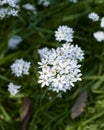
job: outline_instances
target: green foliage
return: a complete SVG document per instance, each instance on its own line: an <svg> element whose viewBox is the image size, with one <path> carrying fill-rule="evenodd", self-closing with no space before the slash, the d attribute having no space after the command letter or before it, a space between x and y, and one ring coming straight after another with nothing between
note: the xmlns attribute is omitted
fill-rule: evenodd
<svg viewBox="0 0 104 130"><path fill-rule="evenodd" d="M104 43L97 43L93 37L93 33L101 29L98 22L92 22L88 17L88 13L93 12L97 12L101 17L104 16L104 0L79 0L79 2L75 4L68 2L68 0L63 1L59 0L53 0L51 5L49 7L45 7L37 5L35 0L28 1L37 7L37 15L34 15L30 12L23 9L22 8L19 14L19 17L15 18L14 17L6 18L0 21L0 130L20 130L20 124L21 120L20 118L21 110L23 103L23 98L28 97L32 102L32 110L31 108L28 130L104 130L104 66ZM54 32L59 25L67 25L74 28L75 34L74 40L73 44L78 44L84 50L85 54L85 59L82 64L82 70L83 78L82 82L78 83L72 90L62 94L62 98L58 98L57 94L47 91L47 88L41 88L39 84L37 84L38 75L37 72L38 68L37 61L39 61L39 57L37 51L38 49L46 46L50 48L55 48L61 45L55 41ZM32 67L30 71L30 75L21 78L17 78L11 74L10 65L18 58L23 58L31 62ZM71 109L77 97L82 91L88 89L88 95L89 95L85 112L81 116L74 120L70 118ZM23 39L23 41L16 50L12 50L8 49L8 42L9 38L16 34L16 35L20 35ZM23 86L20 91L15 97L11 96L7 90L7 86L9 82L13 82L19 84ZM22 0L21 5L26 2Z"/></svg>

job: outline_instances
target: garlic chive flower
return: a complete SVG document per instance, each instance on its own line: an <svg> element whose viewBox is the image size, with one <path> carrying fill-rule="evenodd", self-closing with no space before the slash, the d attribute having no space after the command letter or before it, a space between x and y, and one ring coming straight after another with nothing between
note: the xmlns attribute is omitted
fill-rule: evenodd
<svg viewBox="0 0 104 130"><path fill-rule="evenodd" d="M38 52L40 56L41 61L39 63L38 61L39 67L39 78L38 83L42 84L41 85L41 87L48 86L48 90L53 90L51 91L59 92L61 91L66 92L67 90L71 90L71 89L74 85L75 82L80 81L81 81L81 76L82 76L80 68L82 66L79 63L80 60L81 62L84 58L84 54L80 47L78 47L78 45L75 46L68 43L66 43L56 49L49 49L47 48L39 49Z"/></svg>
<svg viewBox="0 0 104 130"><path fill-rule="evenodd" d="M15 96L19 91L19 90L21 87L21 85L19 85L19 86L12 83L9 83L8 86L8 91L9 91L11 95Z"/></svg>
<svg viewBox="0 0 104 130"><path fill-rule="evenodd" d="M18 77L20 77L24 75L28 75L29 74L29 70L30 66L31 63L23 60L24 59L18 59L10 66L11 68L11 70L14 75Z"/></svg>
<svg viewBox="0 0 104 130"><path fill-rule="evenodd" d="M9 39L8 43L8 47L11 49L16 49L19 43L22 42L22 38L19 36L16 35L14 36L13 37Z"/></svg>
<svg viewBox="0 0 104 130"><path fill-rule="evenodd" d="M0 0L0 6L6 5L7 4L12 7L16 7L18 2L21 0Z"/></svg>
<svg viewBox="0 0 104 130"><path fill-rule="evenodd" d="M98 21L99 19L99 15L97 13L93 12L89 14L88 13L88 18L92 20L93 21Z"/></svg>
<svg viewBox="0 0 104 130"><path fill-rule="evenodd" d="M73 28L71 28L65 25L61 26L59 26L57 30L56 32L55 30L55 36L56 40L60 42L63 41L69 42L73 42L73 32L74 34Z"/></svg>
<svg viewBox="0 0 104 130"><path fill-rule="evenodd" d="M104 28L104 17L101 18L101 23L100 24L101 28Z"/></svg>
<svg viewBox="0 0 104 130"><path fill-rule="evenodd" d="M98 31L93 34L93 35L95 39L99 42L100 42L104 41L104 32L102 31Z"/></svg>
<svg viewBox="0 0 104 130"><path fill-rule="evenodd" d="M19 9L19 5L18 4L19 0L0 0L0 8L1 6L0 11L0 19L2 19L6 17L13 16L18 16Z"/></svg>

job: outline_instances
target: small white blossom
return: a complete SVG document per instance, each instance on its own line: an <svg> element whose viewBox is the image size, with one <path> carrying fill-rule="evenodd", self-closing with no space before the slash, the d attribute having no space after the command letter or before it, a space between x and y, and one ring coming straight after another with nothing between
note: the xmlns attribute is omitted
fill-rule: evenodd
<svg viewBox="0 0 104 130"><path fill-rule="evenodd" d="M33 14L37 14L36 8L31 4L27 3L28 4L25 4L22 6L24 9L29 10L33 12Z"/></svg>
<svg viewBox="0 0 104 130"><path fill-rule="evenodd" d="M70 58L71 59L82 61L84 58L84 54L81 48L80 47L79 48L77 44L74 48L74 45L71 45L70 48L69 52Z"/></svg>
<svg viewBox="0 0 104 130"><path fill-rule="evenodd" d="M61 26L59 26L57 30L56 32L55 30L55 36L57 41L62 42L60 41L72 42L73 40L73 32L74 34L73 28L71 28L65 25Z"/></svg>
<svg viewBox="0 0 104 130"><path fill-rule="evenodd" d="M9 6L16 7L18 2L21 0L0 0L0 5L2 6L8 4Z"/></svg>
<svg viewBox="0 0 104 130"><path fill-rule="evenodd" d="M104 17L102 17L101 20L100 26L103 28L104 28Z"/></svg>
<svg viewBox="0 0 104 130"><path fill-rule="evenodd" d="M14 75L18 77L25 75L28 75L29 74L30 62L25 61L22 59L17 59L11 66L11 70Z"/></svg>
<svg viewBox="0 0 104 130"><path fill-rule="evenodd" d="M28 75L29 73L30 64L32 63L25 61L24 62L23 69L23 73L24 75Z"/></svg>
<svg viewBox="0 0 104 130"><path fill-rule="evenodd" d="M93 12L89 14L88 13L88 18L92 20L93 21L98 21L99 19L99 15L97 13Z"/></svg>
<svg viewBox="0 0 104 130"><path fill-rule="evenodd" d="M9 83L8 86L8 90L10 93L10 94L14 96L15 95L20 91L18 90L22 87L19 85L20 86L16 85L12 84L14 83Z"/></svg>
<svg viewBox="0 0 104 130"><path fill-rule="evenodd" d="M8 47L12 49L16 49L18 44L21 42L22 42L22 38L19 36L16 35L14 36L13 37L9 39L8 43Z"/></svg>
<svg viewBox="0 0 104 130"><path fill-rule="evenodd" d="M56 92L57 92L61 91L59 90L64 91L64 88L63 87L66 82L65 77L64 75L59 75L58 73L57 77L54 78L52 84L52 86L54 86L53 90L54 88Z"/></svg>
<svg viewBox="0 0 104 130"><path fill-rule="evenodd" d="M19 9L19 5L18 4L19 0L0 0L0 7L1 5L0 12L0 19L2 19L9 16L18 16Z"/></svg>
<svg viewBox="0 0 104 130"><path fill-rule="evenodd" d="M100 42L104 41L104 32L102 31L98 31L93 34L93 35L95 39L99 42Z"/></svg>
<svg viewBox="0 0 104 130"><path fill-rule="evenodd" d="M48 0L39 0L38 4L43 4L43 6L47 7L48 5L49 7L50 3Z"/></svg>
<svg viewBox="0 0 104 130"><path fill-rule="evenodd" d="M67 43L65 44L63 44L62 47L58 47L55 51L55 49L50 49L46 48L40 49L38 51L40 55L41 61L42 62L38 62L40 71L39 72L39 78L38 83L41 83L41 87L48 86L48 89L54 91L59 92L61 91L66 92L66 90L70 90L74 85L74 83L81 80L81 72L80 67L82 66L78 64L78 62L83 60L84 58L84 54L80 47L71 45L72 44Z"/></svg>

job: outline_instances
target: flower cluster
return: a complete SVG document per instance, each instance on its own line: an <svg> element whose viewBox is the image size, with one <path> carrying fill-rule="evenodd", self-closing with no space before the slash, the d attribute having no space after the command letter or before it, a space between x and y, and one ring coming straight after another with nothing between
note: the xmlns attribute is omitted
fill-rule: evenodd
<svg viewBox="0 0 104 130"><path fill-rule="evenodd" d="M0 18L2 19L7 16L18 16L19 9L19 5L18 4L19 0L0 0L0 7L1 5L0 12Z"/></svg>
<svg viewBox="0 0 104 130"><path fill-rule="evenodd" d="M16 85L12 84L14 83L9 83L8 86L8 90L10 93L10 94L14 96L15 95L20 91L18 90L22 87L19 85L20 86Z"/></svg>
<svg viewBox="0 0 104 130"><path fill-rule="evenodd" d="M29 74L30 62L25 61L22 59L17 59L11 66L11 70L14 75L18 77L25 75L28 75Z"/></svg>
<svg viewBox="0 0 104 130"><path fill-rule="evenodd" d="M22 38L19 36L16 35L14 36L13 37L9 39L8 43L8 47L11 49L16 49L18 44L21 42L22 42Z"/></svg>
<svg viewBox="0 0 104 130"><path fill-rule="evenodd" d="M47 6L46 7L50 5L50 2L47 0L39 0L38 4L43 4L43 6Z"/></svg>
<svg viewBox="0 0 104 130"><path fill-rule="evenodd" d="M80 68L81 66L78 62L83 60L84 58L84 54L80 47L69 44L71 43L66 43L61 46L63 47L58 47L55 51L55 49L42 48L44 49L39 49L38 52L39 53L41 58L41 62L38 62L39 66L39 68L42 70L38 72L40 73L38 83L40 83L42 84L41 87L48 86L50 87L47 89L58 92L61 91L66 92L66 90L70 90L73 85L74 87L74 83L81 80L81 72Z"/></svg>
<svg viewBox="0 0 104 130"><path fill-rule="evenodd" d="M99 42L100 42L104 41L104 32L102 31L98 31L93 34L93 35L95 39Z"/></svg>
<svg viewBox="0 0 104 130"><path fill-rule="evenodd" d="M89 14L88 17L88 18L93 20L94 21L98 21L99 19L99 15L97 13L93 12Z"/></svg>
<svg viewBox="0 0 104 130"><path fill-rule="evenodd" d="M57 30L56 32L55 30L55 34L56 40L60 42L61 41L72 42L73 40L73 32L74 34L73 28L71 28L65 25L61 26L59 26Z"/></svg>
<svg viewBox="0 0 104 130"><path fill-rule="evenodd" d="M101 28L104 28L104 17L101 18L101 23L100 24Z"/></svg>

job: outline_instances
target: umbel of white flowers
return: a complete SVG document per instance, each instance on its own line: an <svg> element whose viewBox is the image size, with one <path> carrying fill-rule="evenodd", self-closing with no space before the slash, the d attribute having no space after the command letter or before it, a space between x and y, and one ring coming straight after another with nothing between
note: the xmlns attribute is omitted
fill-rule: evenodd
<svg viewBox="0 0 104 130"><path fill-rule="evenodd" d="M18 90L22 87L21 86L20 84L19 86L12 83L9 83L8 86L8 90L10 93L10 94L14 96L15 95L20 91Z"/></svg>
<svg viewBox="0 0 104 130"><path fill-rule="evenodd" d="M81 66L78 62L83 60L84 58L84 54L80 47L79 48L77 44L76 46L69 44L71 43L65 43L67 44L63 44L62 47L58 47L57 49L49 49L47 48L39 49L38 52L40 54L41 62L38 62L40 71L39 72L39 78L38 83L41 83L41 87L48 86L48 90L56 91L57 92L61 91L66 92L66 90L70 90L74 85L74 83L81 80L81 72L80 68Z"/></svg>
<svg viewBox="0 0 104 130"><path fill-rule="evenodd" d="M31 63L23 60L24 59L16 59L16 60L11 66L10 65L11 69L12 72L15 76L20 77L24 75L28 75L29 74L29 70L30 66Z"/></svg>
<svg viewBox="0 0 104 130"><path fill-rule="evenodd" d="M73 32L74 34L73 28L71 28L66 25L61 25L63 26L59 26L57 30L55 32L55 36L56 40L60 42L63 41L69 42L73 42Z"/></svg>
<svg viewBox="0 0 104 130"><path fill-rule="evenodd" d="M88 18L95 22L96 21L100 20L99 19L99 15L96 13L94 12L90 12L92 13L88 14Z"/></svg>
<svg viewBox="0 0 104 130"><path fill-rule="evenodd" d="M6 17L13 16L18 16L19 9L19 5L18 4L19 0L0 0L0 19L2 19Z"/></svg>
<svg viewBox="0 0 104 130"><path fill-rule="evenodd" d="M104 41L104 32L102 31L96 31L98 32L94 32L93 35L95 39L99 42L100 42Z"/></svg>
<svg viewBox="0 0 104 130"><path fill-rule="evenodd" d="M104 28L104 17L101 18L101 23L100 24L101 28Z"/></svg>

